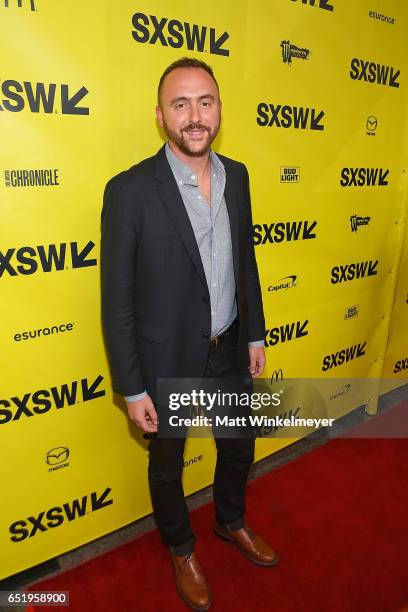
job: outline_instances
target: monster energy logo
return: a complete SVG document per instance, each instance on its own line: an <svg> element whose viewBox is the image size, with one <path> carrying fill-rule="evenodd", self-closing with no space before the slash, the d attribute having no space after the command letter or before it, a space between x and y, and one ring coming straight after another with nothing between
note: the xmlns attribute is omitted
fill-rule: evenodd
<svg viewBox="0 0 408 612"><path fill-rule="evenodd" d="M31 11L35 11L36 9L35 4L35 0L30 0L30 5ZM17 0L17 6L21 8L22 8L23 4L23 0ZM10 0L4 0L4 7L8 8L9 6ZM14 0L11 1L14 2Z"/></svg>
<svg viewBox="0 0 408 612"><path fill-rule="evenodd" d="M368 225L370 218L369 216L365 217L361 217L356 215L352 215L350 218L351 229L353 232L357 231L358 227L364 225Z"/></svg>
<svg viewBox="0 0 408 612"><path fill-rule="evenodd" d="M284 63L292 64L292 57L296 57L302 59L309 59L310 50L306 48L300 48L292 44L287 40L286 41L282 41L280 45L282 49L282 58Z"/></svg>

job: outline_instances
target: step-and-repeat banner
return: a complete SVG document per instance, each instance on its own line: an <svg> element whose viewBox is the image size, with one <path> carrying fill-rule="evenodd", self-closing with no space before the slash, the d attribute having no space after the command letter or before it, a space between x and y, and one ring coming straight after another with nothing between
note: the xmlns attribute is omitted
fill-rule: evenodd
<svg viewBox="0 0 408 612"><path fill-rule="evenodd" d="M214 150L244 162L250 171L256 254L260 272L266 318L267 377L274 381L293 377L338 379L350 377L388 378L387 387L401 386L408 369L408 240L406 236L407 82L406 36L408 7L395 0L290 0L190 3L185 0L54 2L50 0L0 0L2 74L0 80L1 161L0 166L1 219L0 266L1 310L0 467L2 498L0 518L0 578L4 578L121 527L151 511L146 475L146 441L128 419L124 404L112 394L101 329L99 269L100 217L104 185L112 175L155 153L164 142L154 116L158 79L167 65L183 56L200 57L213 67L221 89L224 122ZM191 439L186 448L184 478L186 494L211 483L215 457L212 439ZM375 411L376 397L360 397L357 386L334 384L327 402L337 417L365 402ZM258 459L292 442L293 438L266 438L257 440Z"/></svg>

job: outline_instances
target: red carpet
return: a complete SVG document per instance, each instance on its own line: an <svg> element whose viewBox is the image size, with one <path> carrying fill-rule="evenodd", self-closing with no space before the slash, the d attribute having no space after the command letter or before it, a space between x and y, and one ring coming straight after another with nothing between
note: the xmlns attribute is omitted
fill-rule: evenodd
<svg viewBox="0 0 408 612"><path fill-rule="evenodd" d="M210 504L191 513L192 522L198 538L197 552L214 593L213 611L342 612L402 612L408 609L408 443L406 439L336 439L248 485L248 522L271 542L280 554L280 563L274 568L257 567L243 558L237 550L212 535L213 508ZM70 611L112 612L153 611L175 612L189 609L179 600L174 587L167 549L160 542L157 532L152 532L60 576L37 584L29 590L70 590ZM37 607L35 611L52 609Z"/></svg>

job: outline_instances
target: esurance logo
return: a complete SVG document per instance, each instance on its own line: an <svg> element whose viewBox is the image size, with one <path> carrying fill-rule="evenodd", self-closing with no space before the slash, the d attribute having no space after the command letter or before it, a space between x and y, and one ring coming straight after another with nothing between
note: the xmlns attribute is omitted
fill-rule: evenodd
<svg viewBox="0 0 408 612"><path fill-rule="evenodd" d="M359 262L332 267L331 276L331 283L336 284L366 277L373 276L378 274L378 260L371 260L367 261Z"/></svg>
<svg viewBox="0 0 408 612"><path fill-rule="evenodd" d="M315 7L332 12L334 11L334 7L333 3L330 2L330 0L301 0L301 4ZM299 1L297 0L290 0L293 2Z"/></svg>
<svg viewBox="0 0 408 612"><path fill-rule="evenodd" d="M362 80L373 84L377 84L397 88L399 88L400 84L397 79L400 75L400 71L391 67L377 63L367 61L357 58L353 58L351 61L350 73L350 78L354 80Z"/></svg>
<svg viewBox="0 0 408 612"><path fill-rule="evenodd" d="M306 130L325 130L324 125L322 122L325 114L323 110L318 111L314 108L283 105L276 105L264 102L259 102L257 109L258 115L256 120L258 125L262 127L292 128Z"/></svg>
<svg viewBox="0 0 408 612"><path fill-rule="evenodd" d="M77 242L70 242L68 248L66 243L32 246L25 246L18 248L11 248L4 252L0 252L0 279L6 272L9 276L30 275L39 271L48 272L66 270L70 267L74 269L95 266L97 262L96 258L86 259L96 245L90 240L84 247L80 248Z"/></svg>
<svg viewBox="0 0 408 612"><path fill-rule="evenodd" d="M8 8L13 5L17 5L20 8L27 7L32 11L36 11L35 0L23 0L11 0L4 0L4 2L3 7Z"/></svg>
<svg viewBox="0 0 408 612"><path fill-rule="evenodd" d="M365 355L366 342L364 342L340 350L335 353L326 355L323 359L322 370L325 371L349 362Z"/></svg>
<svg viewBox="0 0 408 612"><path fill-rule="evenodd" d="M257 245L269 243L277 243L302 240L307 240L316 238L315 228L317 224L316 220L311 222L307 221L300 221L282 222L267 224L257 224L253 225L253 237L254 245Z"/></svg>
<svg viewBox="0 0 408 612"><path fill-rule="evenodd" d="M32 392L27 392L22 397L15 396L5 399L0 399L0 425L4 425L12 421L16 421L23 417L29 417L46 413L53 408L58 409L90 401L105 396L106 392L100 386L103 381L103 376L99 375L94 379L83 378L79 381L73 381L69 383L65 383L59 386L54 386L49 389L42 389Z"/></svg>
<svg viewBox="0 0 408 612"><path fill-rule="evenodd" d="M389 169L375 168L343 168L341 171L340 185L343 187L382 186L386 186L390 183L388 181Z"/></svg>
<svg viewBox="0 0 408 612"><path fill-rule="evenodd" d="M79 106L79 104L85 97L88 93L87 87L83 86L75 91L67 84L58 85L55 83L34 83L26 81L21 82L11 79L7 79L1 82L1 94L3 99L0 102L0 111L21 112L26 108L33 113L60 113L70 115L89 115L89 108L84 106Z"/></svg>
<svg viewBox="0 0 408 612"><path fill-rule="evenodd" d="M47 510L42 511L38 514L14 522L9 526L10 538L13 542L20 542L32 537L41 532L45 532L49 529L61 526L65 522L70 522L83 517L87 514L105 508L113 503L113 499L108 497L112 490L109 486L101 493L93 492L78 499L71 500L59 506L55 506Z"/></svg>
<svg viewBox="0 0 408 612"><path fill-rule="evenodd" d="M217 34L215 28L184 22L174 19L169 19L165 17L159 18L153 15L147 15L138 11L132 18L132 24L134 28L132 32L132 36L135 41L139 43L148 43L152 45L158 43L165 47L169 47L178 49L184 46L190 51L194 51L203 52L207 51L211 54L223 56L229 56L229 50L223 46L230 36L226 30L221 34Z"/></svg>

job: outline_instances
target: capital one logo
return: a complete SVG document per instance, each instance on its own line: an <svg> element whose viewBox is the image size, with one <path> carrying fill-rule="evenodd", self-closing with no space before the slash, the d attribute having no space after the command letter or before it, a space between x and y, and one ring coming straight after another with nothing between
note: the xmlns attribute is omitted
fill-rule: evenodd
<svg viewBox="0 0 408 612"><path fill-rule="evenodd" d="M18 7L21 8L23 7L23 0L4 0L4 7L8 8L11 5L17 4ZM35 0L28 0L24 2L24 6L29 6L32 12L36 10L35 4Z"/></svg>
<svg viewBox="0 0 408 612"><path fill-rule="evenodd" d="M135 41L139 43L148 43L152 45L159 43L163 46L178 49L184 46L190 51L208 52L212 54L224 56L229 56L229 50L223 47L229 36L228 32L226 31L219 35L213 27L203 26L173 19L169 19L165 17L160 18L153 15L147 15L138 11L132 18L132 24L134 28L132 32L132 36Z"/></svg>
<svg viewBox="0 0 408 612"><path fill-rule="evenodd" d="M50 83L46 84L41 82L34 83L26 81L20 82L13 79L7 79L1 82L1 90L0 111L21 112L26 108L33 113L44 113L48 114L61 112L61 114L72 115L89 115L89 108L84 106L77 106L88 93L87 87L83 86L73 92L71 86L67 84L62 84Z"/></svg>

